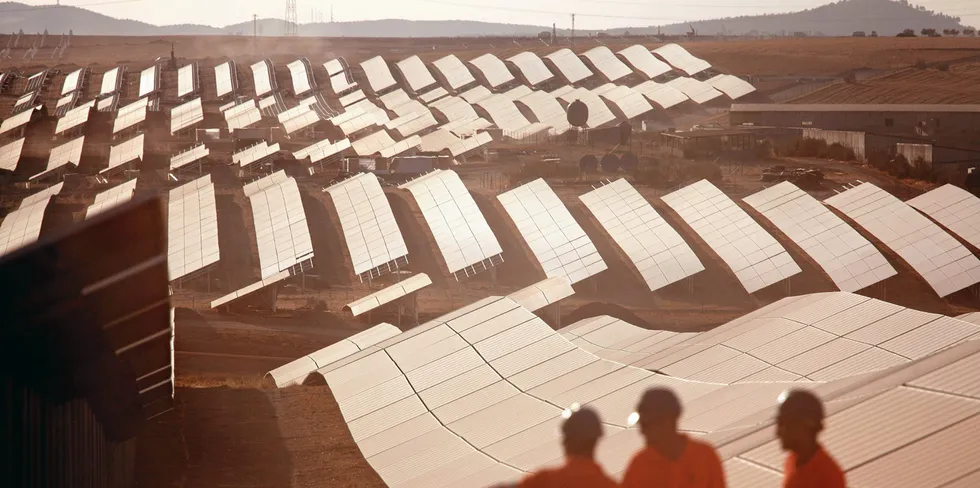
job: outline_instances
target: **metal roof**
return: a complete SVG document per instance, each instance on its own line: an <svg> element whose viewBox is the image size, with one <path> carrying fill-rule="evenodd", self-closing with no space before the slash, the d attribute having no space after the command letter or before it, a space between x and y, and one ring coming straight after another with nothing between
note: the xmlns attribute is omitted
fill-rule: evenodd
<svg viewBox="0 0 980 488"><path fill-rule="evenodd" d="M610 82L614 82L632 74L633 70L625 64L606 46L597 46L579 55L588 60L605 79Z"/></svg>
<svg viewBox="0 0 980 488"><path fill-rule="evenodd" d="M573 84L591 77L593 73L571 49L564 48L544 56L544 58L552 62L567 83Z"/></svg>
<svg viewBox="0 0 980 488"><path fill-rule="evenodd" d="M381 274L382 268L386 271L392 270L407 261L408 250L384 192L376 176L369 173L361 173L322 190L330 195L339 218L355 274L364 277L365 273L375 277Z"/></svg>
<svg viewBox="0 0 980 488"><path fill-rule="evenodd" d="M651 291L659 289L702 271L704 267L691 248L683 239L636 190L626 179L619 179L611 183L599 187L579 197L602 227L632 262Z"/></svg>
<svg viewBox="0 0 980 488"><path fill-rule="evenodd" d="M907 204L869 182L862 184L827 199L825 203L839 210L895 252L923 277L941 298L980 281L980 261L961 244L933 222Z"/></svg>
<svg viewBox="0 0 980 488"><path fill-rule="evenodd" d="M450 272L455 274L470 266L486 261L502 253L502 249L496 238L466 187L454 171L437 170L399 186L412 193L444 259Z"/></svg>
<svg viewBox="0 0 980 488"><path fill-rule="evenodd" d="M436 84L436 80L422 61L416 54L395 63L397 69L401 72L402 76L407 84L405 88L417 93L427 88Z"/></svg>
<svg viewBox="0 0 980 488"><path fill-rule="evenodd" d="M457 90L477 82L469 70L455 55L451 54L432 62L433 65L442 75L451 90Z"/></svg>
<svg viewBox="0 0 980 488"><path fill-rule="evenodd" d="M513 76L506 66L503 61L493 54L487 53L468 61L468 62L482 73L491 88L496 88L513 80Z"/></svg>
<svg viewBox="0 0 980 488"><path fill-rule="evenodd" d="M168 202L168 274L171 281L175 280L195 272L219 261L220 257L218 234L216 204L214 187L209 174L171 190Z"/></svg>
<svg viewBox="0 0 980 488"><path fill-rule="evenodd" d="M801 272L800 268L782 246L763 228L723 192L705 179L667 195L662 198L707 244L730 268L748 293L752 293Z"/></svg>
<svg viewBox="0 0 980 488"><path fill-rule="evenodd" d="M764 216L782 232L805 251L830 277L840 290L854 292L898 274L880 252L862 236L818 201L791 183L783 182L744 198L744 201Z"/></svg>
<svg viewBox="0 0 980 488"><path fill-rule="evenodd" d="M958 104L732 104L730 111L735 112L915 112L938 113L980 113L980 105Z"/></svg>
<svg viewBox="0 0 980 488"><path fill-rule="evenodd" d="M684 72L687 76L692 76L712 67L705 61L692 55L684 48L676 44L668 44L652 50L652 53L658 56L678 70Z"/></svg>
<svg viewBox="0 0 980 488"><path fill-rule="evenodd" d="M654 56L649 49L641 45L633 45L619 51L618 55L626 61L635 71L643 74L646 78L651 79L671 71L671 66Z"/></svg>
<svg viewBox="0 0 980 488"><path fill-rule="evenodd" d="M574 284L607 269L606 265L592 241L572 216L561 200L544 180L540 178L497 196L499 201L516 226L547 277L564 277Z"/></svg>
<svg viewBox="0 0 980 488"><path fill-rule="evenodd" d="M85 219L90 218L109 209L127 202L131 200L135 191L137 180L138 179L134 178L130 180L97 194L92 205L86 209Z"/></svg>

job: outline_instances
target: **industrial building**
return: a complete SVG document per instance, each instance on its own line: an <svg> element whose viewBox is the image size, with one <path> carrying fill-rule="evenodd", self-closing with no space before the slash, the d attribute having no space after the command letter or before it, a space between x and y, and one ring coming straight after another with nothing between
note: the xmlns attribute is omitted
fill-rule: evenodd
<svg viewBox="0 0 980 488"><path fill-rule="evenodd" d="M835 130L884 132L900 134L917 134L941 135L974 134L980 132L980 105L844 104L736 104L731 105L730 122L732 126L745 125L789 127L808 127Z"/></svg>

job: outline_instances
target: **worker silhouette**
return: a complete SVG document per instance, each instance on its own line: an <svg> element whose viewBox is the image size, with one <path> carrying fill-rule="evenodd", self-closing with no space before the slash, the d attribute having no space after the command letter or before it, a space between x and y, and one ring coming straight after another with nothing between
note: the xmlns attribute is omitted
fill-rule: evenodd
<svg viewBox="0 0 980 488"><path fill-rule="evenodd" d="M514 487L527 488L614 488L618 485L609 477L595 461L594 454L598 441L603 434L603 430L599 417L592 409L574 407L563 412L567 417L561 428L563 438L562 442L565 454L565 463L561 467L543 470L530 474L518 483L507 485L496 485L495 488L509 488Z"/></svg>
<svg viewBox="0 0 980 488"><path fill-rule="evenodd" d="M625 488L722 488L726 486L721 460L713 447L678 432L678 423L682 410L679 400L671 390L664 388L651 388L643 394L634 414L630 417L630 423L637 422L647 445L631 459L621 485Z"/></svg>
<svg viewBox="0 0 980 488"><path fill-rule="evenodd" d="M784 450L789 451L784 467L784 488L845 488L846 484L845 475L837 463L823 448L817 438L823 427L824 410L821 401L813 394L805 390L795 389L782 395L777 418L777 435Z"/></svg>

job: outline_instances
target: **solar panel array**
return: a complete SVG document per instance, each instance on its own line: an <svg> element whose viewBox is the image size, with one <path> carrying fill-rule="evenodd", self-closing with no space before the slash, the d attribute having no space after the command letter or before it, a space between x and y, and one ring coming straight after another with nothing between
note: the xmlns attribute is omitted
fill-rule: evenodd
<svg viewBox="0 0 980 488"><path fill-rule="evenodd" d="M323 64L330 78L331 87L335 94L340 95L349 90L357 87L357 83L353 79L347 66L345 61L338 59L333 59Z"/></svg>
<svg viewBox="0 0 980 488"><path fill-rule="evenodd" d="M16 114L3 120L0 124L0 135L4 134L27 125L40 107L36 107Z"/></svg>
<svg viewBox="0 0 980 488"><path fill-rule="evenodd" d="M338 214L351 259L354 271L362 280L379 276L407 264L408 249L384 192L376 176L370 173L362 173L324 189L330 195Z"/></svg>
<svg viewBox="0 0 980 488"><path fill-rule="evenodd" d="M652 292L702 271L704 267L696 255L679 234L663 219L643 196L625 179L618 180L597 188L579 197L598 222L635 266Z"/></svg>
<svg viewBox="0 0 980 488"><path fill-rule="evenodd" d="M674 68L684 73L688 76L692 76L712 67L705 61L692 55L684 48L676 44L666 44L651 51L660 57Z"/></svg>
<svg viewBox="0 0 980 488"><path fill-rule="evenodd" d="M432 63L435 68L441 75L447 84L449 89L455 91L477 82L469 70L455 55L451 54L436 60Z"/></svg>
<svg viewBox="0 0 980 488"><path fill-rule="evenodd" d="M490 88L496 89L498 87L510 82L514 79L513 75L502 60L500 60L495 54L487 53L470 60L468 63L479 71Z"/></svg>
<svg viewBox="0 0 980 488"><path fill-rule="evenodd" d="M854 292L898 274L895 270L875 247L856 231L814 198L791 183L783 182L745 198L744 201L768 219L783 233L803 249L830 277L841 291Z"/></svg>
<svg viewBox="0 0 980 488"><path fill-rule="evenodd" d="M172 135L180 131L186 129L204 121L204 113L201 98L195 98L195 99L171 109L171 120L170 129Z"/></svg>
<svg viewBox="0 0 980 488"><path fill-rule="evenodd" d="M198 66L197 62L193 62L178 69L178 82L177 95L180 99L197 93L199 89L198 72Z"/></svg>
<svg viewBox="0 0 980 488"><path fill-rule="evenodd" d="M639 92L651 102L660 108L665 109L672 108L691 99L682 92L672 86L658 83L652 80L648 80L634 87L633 90Z"/></svg>
<svg viewBox="0 0 980 488"><path fill-rule="evenodd" d="M722 93L710 85L694 78L679 77L666 82L666 85L674 88L680 91L696 103L704 104L724 95Z"/></svg>
<svg viewBox="0 0 980 488"><path fill-rule="evenodd" d="M652 79L662 75L668 73L672 70L671 66L654 56L650 50L641 45L634 45L623 49L618 52L619 56L623 58L636 72L641 73L648 79Z"/></svg>
<svg viewBox="0 0 980 488"><path fill-rule="evenodd" d="M572 296L575 292L571 284L567 278L562 277L546 278L546 279L512 293L507 297L526 309L533 312L556 303L565 298Z"/></svg>
<svg viewBox="0 0 980 488"><path fill-rule="evenodd" d="M144 97L132 103L122 107L118 111L115 119L113 123L113 135L125 130L145 121L147 114L147 109L149 102L148 98Z"/></svg>
<svg viewBox="0 0 980 488"><path fill-rule="evenodd" d="M594 89L593 92L597 94L617 108L619 114L627 120L636 118L653 110L653 107L642 94L626 86L616 85L610 83Z"/></svg>
<svg viewBox="0 0 980 488"><path fill-rule="evenodd" d="M524 107L533 117L534 121L551 127L550 132L553 134L560 134L565 132L571 127L567 120L567 115L564 109L555 97L546 92L536 90L514 101L520 107Z"/></svg>
<svg viewBox="0 0 980 488"><path fill-rule="evenodd" d="M261 161L277 153L280 149L279 143L270 145L265 141L261 141L238 152L233 153L232 158L233 163L238 165L241 169L250 165Z"/></svg>
<svg viewBox="0 0 980 488"><path fill-rule="evenodd" d="M574 84L591 77L593 73L571 49L565 48L549 54L543 57L553 63L567 83Z"/></svg>
<svg viewBox="0 0 980 488"><path fill-rule="evenodd" d="M271 93L277 89L274 70L274 66L270 60L264 59L251 65L251 69L253 76L255 95L261 97Z"/></svg>
<svg viewBox="0 0 980 488"><path fill-rule="evenodd" d="M725 94L734 101L756 91L756 88L749 83L736 76L725 74L719 74L709 79L704 82Z"/></svg>
<svg viewBox="0 0 980 488"><path fill-rule="evenodd" d="M566 90L557 90L551 94L560 100L565 102L566 106L576 100L581 100L588 108L588 115L587 128L598 128L616 120L616 116L611 112L606 104L601 100L599 96L587 89L579 87L579 88L566 87Z"/></svg>
<svg viewBox="0 0 980 488"><path fill-rule="evenodd" d="M170 281L178 280L218 262L220 258L215 191L209 174L171 190L168 203L168 275Z"/></svg>
<svg viewBox="0 0 980 488"><path fill-rule="evenodd" d="M946 184L908 201L906 203L922 212L974 247L980 248L980 200L970 192L950 184Z"/></svg>
<svg viewBox="0 0 980 488"><path fill-rule="evenodd" d="M32 180L46 175L51 172L69 165L77 166L81 160L85 137L84 135L61 145L52 148L44 171L31 177Z"/></svg>
<svg viewBox="0 0 980 488"><path fill-rule="evenodd" d="M413 55L396 63L396 66L401 73L407 85L405 88L417 93L419 93L436 84L436 80L422 61L417 55ZM380 64L375 63L377 66L377 71L380 71Z"/></svg>
<svg viewBox="0 0 980 488"><path fill-rule="evenodd" d="M64 183L59 183L53 186L29 196L22 201L18 208L7 214L0 223L0 256L8 254L16 250L36 242L40 234L45 211L51 199L61 191Z"/></svg>
<svg viewBox="0 0 980 488"><path fill-rule="evenodd" d="M216 97L221 98L236 92L238 88L237 75L237 70L234 61L230 61L216 65L214 68L216 88Z"/></svg>
<svg viewBox="0 0 980 488"><path fill-rule="evenodd" d="M980 260L954 238L910 206L885 191L870 183L863 183L828 199L825 203L839 210L900 256L942 297L980 282Z"/></svg>
<svg viewBox="0 0 980 488"><path fill-rule="evenodd" d="M170 164L170 170L172 171L196 162L210 155L210 151L203 142L194 146L171 157Z"/></svg>
<svg viewBox="0 0 980 488"><path fill-rule="evenodd" d="M741 383L763 381L830 381L892 367L914 361L966 340L979 337L980 326L937 314L922 312L847 292L830 292L786 298L704 333L678 333L643 329L610 317L583 320L559 331L575 344L604 358L690 380L727 383Z"/></svg>
<svg viewBox="0 0 980 488"><path fill-rule="evenodd" d="M752 293L801 272L800 268L782 246L774 238L723 192L705 179L664 196L663 200L685 221L730 268L748 292Z"/></svg>
<svg viewBox="0 0 980 488"><path fill-rule="evenodd" d="M341 153L352 146L349 140L345 138L333 143L328 139L316 143L293 153L294 158L301 160L309 156L311 163L316 163L323 160Z"/></svg>
<svg viewBox="0 0 980 488"><path fill-rule="evenodd" d="M397 84L393 77L387 64L382 57L376 56L360 63L361 67L368 79L369 86L373 92L379 94L383 91Z"/></svg>
<svg viewBox="0 0 980 488"><path fill-rule="evenodd" d="M540 58L534 53L525 51L510 57L506 60L513 64L519 70L527 84L532 87L536 86L555 77Z"/></svg>
<svg viewBox="0 0 980 488"><path fill-rule="evenodd" d="M109 164L107 168L101 170L99 174L105 174L131 162L137 160L142 160L144 157L144 135L142 133L122 143L110 147L109 160Z"/></svg>
<svg viewBox="0 0 980 488"><path fill-rule="evenodd" d="M549 130L549 127L544 124L530 122L520 111L512 100L502 94L492 94L491 96L474 104L483 109L497 127L504 131L504 135L509 137L520 138Z"/></svg>
<svg viewBox="0 0 980 488"><path fill-rule="evenodd" d="M132 179L107 190L99 193L95 197L93 204L86 209L85 219L91 218L112 208L125 203L131 200L134 194L137 182L136 178Z"/></svg>
<svg viewBox="0 0 980 488"><path fill-rule="evenodd" d="M265 377L271 378L278 388L303 384L311 373L322 367L326 366L392 337L399 335L401 331L393 325L385 323L381 323L301 358L268 372Z"/></svg>
<svg viewBox="0 0 980 488"><path fill-rule="evenodd" d="M143 97L154 93L158 91L160 86L160 69L159 65L155 65L143 70L140 75L138 97L142 98Z"/></svg>
<svg viewBox="0 0 980 488"><path fill-rule="evenodd" d="M411 136L401 141L395 141L384 129L380 131L367 135L351 143L352 151L359 156L370 156L379 155L382 157L392 157L408 151L422 144L419 136Z"/></svg>
<svg viewBox="0 0 980 488"><path fill-rule="evenodd" d="M309 61L305 58L301 58L288 64L287 67L289 69L293 88L293 92L295 96L301 96L313 90L314 86L313 75Z"/></svg>
<svg viewBox="0 0 980 488"><path fill-rule="evenodd" d="M122 80L122 75L124 68L120 67L116 67L103 73L100 89L100 96L109 95L117 92L121 88Z"/></svg>
<svg viewBox="0 0 980 488"><path fill-rule="evenodd" d="M69 73L65 78L63 82L63 86L61 91L61 95L66 95L79 89L83 81L86 68L81 68Z"/></svg>
<svg viewBox="0 0 980 488"><path fill-rule="evenodd" d="M11 142L0 146L0 170L10 171L14 172L21 158L24 145L26 138L21 138Z"/></svg>
<svg viewBox="0 0 980 488"><path fill-rule="evenodd" d="M589 60L599 73L609 82L614 82L632 74L632 70L625 64L606 46L597 46L581 54L582 57Z"/></svg>
<svg viewBox="0 0 980 488"><path fill-rule="evenodd" d="M267 279L293 268L313 258L313 249L306 217L298 187L295 180L282 170L246 185L244 190L251 203L259 255L259 261L262 279Z"/></svg>
<svg viewBox="0 0 980 488"><path fill-rule="evenodd" d="M95 106L95 100L91 100L70 110L62 117L57 122L55 130L55 135L61 134L67 131L85 124L89 119L90 114Z"/></svg>
<svg viewBox="0 0 980 488"><path fill-rule="evenodd" d="M424 273L419 273L403 281L398 282L383 289L345 305L344 309L350 311L355 317L406 296L432 284L431 279Z"/></svg>
<svg viewBox="0 0 980 488"><path fill-rule="evenodd" d="M606 270L607 266L598 252L594 244L551 188L544 180L540 178L502 194L497 197L503 207L514 223L548 278L565 277L573 284Z"/></svg>
<svg viewBox="0 0 980 488"><path fill-rule="evenodd" d="M497 264L503 250L466 187L454 171L437 170L405 183L398 188L409 190L415 199L442 255L450 272L459 278L461 274L468 276L475 267Z"/></svg>

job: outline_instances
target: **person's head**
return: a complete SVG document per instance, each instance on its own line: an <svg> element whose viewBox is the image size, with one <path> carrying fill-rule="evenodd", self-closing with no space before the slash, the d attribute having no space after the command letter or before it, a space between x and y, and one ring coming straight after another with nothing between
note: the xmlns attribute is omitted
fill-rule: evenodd
<svg viewBox="0 0 980 488"><path fill-rule="evenodd" d="M598 415L594 410L586 407L572 411L570 415L563 423L561 429L563 437L563 444L566 455L571 455L592 458L598 441L603 436L603 429Z"/></svg>
<svg viewBox="0 0 980 488"><path fill-rule="evenodd" d="M779 408L777 418L777 435L784 450L795 451L808 448L817 442L817 436L823 428L824 411L821 401L813 394L804 390L794 389L783 394Z"/></svg>
<svg viewBox="0 0 980 488"><path fill-rule="evenodd" d="M646 390L642 396L636 408L636 412L639 416L638 420L639 428L649 444L652 440L676 435L678 422L682 412L680 401L670 389L658 387Z"/></svg>

